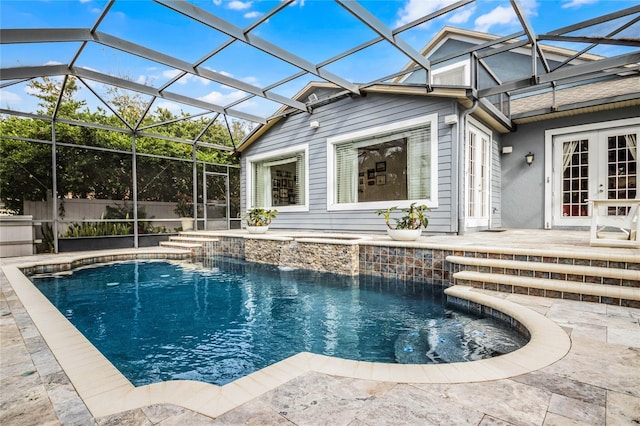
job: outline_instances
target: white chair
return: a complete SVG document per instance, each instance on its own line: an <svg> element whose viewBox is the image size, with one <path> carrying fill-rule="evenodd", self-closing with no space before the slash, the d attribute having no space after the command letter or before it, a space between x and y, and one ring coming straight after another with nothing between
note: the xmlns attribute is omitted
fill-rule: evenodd
<svg viewBox="0 0 640 426"><path fill-rule="evenodd" d="M640 247L640 199L636 199L626 200L622 199L614 200L595 200L589 200L591 205L592 219L590 234L590 245L595 246L620 247ZM625 209L629 208L626 215L609 215L608 210L612 207ZM605 214L600 214L602 209Z"/></svg>

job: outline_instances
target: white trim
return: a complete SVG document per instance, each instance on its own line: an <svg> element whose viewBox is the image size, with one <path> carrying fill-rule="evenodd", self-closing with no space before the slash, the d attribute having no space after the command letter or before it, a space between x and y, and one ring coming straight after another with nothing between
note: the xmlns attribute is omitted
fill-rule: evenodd
<svg viewBox="0 0 640 426"><path fill-rule="evenodd" d="M471 77L470 76L470 60L466 59L466 60L459 61L442 67L432 69L430 77L430 83L433 84L434 77L440 74L448 72L458 68L463 68L464 82L464 86L470 86ZM443 84L443 86L448 86L447 84Z"/></svg>
<svg viewBox="0 0 640 426"><path fill-rule="evenodd" d="M383 125L327 138L327 186L327 211L355 211L360 210L383 209L393 206L404 208L415 202L426 205L430 208L438 208L438 113L428 115ZM339 204L334 201L335 195L335 146L341 143L392 132L397 132L418 127L430 123L431 138L430 142L431 152L431 176L430 199L416 200L396 200L372 202L350 203Z"/></svg>
<svg viewBox="0 0 640 426"><path fill-rule="evenodd" d="M296 153L304 152L305 158L305 204L292 206L277 206L279 213L294 212L309 212L309 149L308 144L300 144L276 152L272 151L260 154L249 156L245 158L246 181L245 188L247 193L245 211L253 208L252 190L253 170L252 164L256 162L267 160L271 158L277 158Z"/></svg>
<svg viewBox="0 0 640 426"><path fill-rule="evenodd" d="M471 126L472 127L488 136L488 149L486 153L487 158L482 160L487 162L487 193L485 202L487 203L487 224L483 220L479 223L475 217L472 222L468 215L468 196L465 195L465 205L464 209L465 213L464 217L465 229L484 227L490 227L492 218L492 196L493 148L493 131L472 116L467 116L467 122L465 127L466 131L464 142L465 161L464 166L465 171L464 190L468 190L467 186L469 173L468 166L468 135Z"/></svg>
<svg viewBox="0 0 640 426"><path fill-rule="evenodd" d="M607 129L612 129L616 127L624 127L636 125L640 125L640 117L635 117L624 119L598 122L561 128L558 128L545 130L545 143L544 152L545 156L544 167L544 182L545 186L544 195L544 229L552 229L553 225L553 213L552 209L553 203L553 141L554 137L569 134L575 134L594 131L599 131Z"/></svg>

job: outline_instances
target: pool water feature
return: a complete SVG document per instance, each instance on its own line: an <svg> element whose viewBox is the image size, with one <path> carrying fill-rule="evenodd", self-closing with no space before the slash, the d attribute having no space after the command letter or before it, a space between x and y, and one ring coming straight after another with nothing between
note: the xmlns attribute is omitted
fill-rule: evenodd
<svg viewBox="0 0 640 426"><path fill-rule="evenodd" d="M396 363L425 363L467 361L485 358L513 351L526 343L526 338L494 321L460 313L446 308L441 290L428 286L365 276L355 277L299 270L281 269L274 266L225 259L208 266L164 261L133 261L86 267L62 274L32 276L32 280L54 305L136 386L167 380L188 379L222 385L303 351L356 360Z"/></svg>

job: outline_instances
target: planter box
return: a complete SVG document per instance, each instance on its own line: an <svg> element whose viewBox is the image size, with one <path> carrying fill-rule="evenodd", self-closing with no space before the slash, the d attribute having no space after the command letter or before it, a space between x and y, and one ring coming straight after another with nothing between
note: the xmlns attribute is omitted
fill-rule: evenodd
<svg viewBox="0 0 640 426"><path fill-rule="evenodd" d="M126 248L134 248L134 235L125 235L123 236L107 236L89 237L67 238L60 238L58 241L58 251L62 252L87 251ZM168 241L171 234L149 234L149 235L139 235L139 247L149 247L158 246L161 241Z"/></svg>
<svg viewBox="0 0 640 426"><path fill-rule="evenodd" d="M0 257L6 257L32 255L34 246L32 216L0 216Z"/></svg>

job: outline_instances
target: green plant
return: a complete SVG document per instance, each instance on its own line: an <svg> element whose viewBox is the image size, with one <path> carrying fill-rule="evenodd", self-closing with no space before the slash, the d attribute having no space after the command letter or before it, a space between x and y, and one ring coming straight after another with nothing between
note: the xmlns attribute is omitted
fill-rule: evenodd
<svg viewBox="0 0 640 426"><path fill-rule="evenodd" d="M46 252L50 253L54 253L54 234L51 225L47 223L43 223L41 230L42 230L42 234L43 238L42 239Z"/></svg>
<svg viewBox="0 0 640 426"><path fill-rule="evenodd" d="M193 203L191 197L179 191L178 196L178 200L175 208L174 209L174 213L180 217L193 217L194 213L193 207Z"/></svg>
<svg viewBox="0 0 640 426"><path fill-rule="evenodd" d="M128 219L133 218L133 206L124 201L122 207L116 203L115 207L107 205L105 209L105 213L103 217L106 219ZM147 218L146 208L142 207L138 209L137 217L138 219L138 233L143 234L166 233L165 227L155 227L145 219L154 219L154 216ZM133 222L127 222L128 226L132 226Z"/></svg>
<svg viewBox="0 0 640 426"><path fill-rule="evenodd" d="M113 235L129 235L133 233L131 223L121 223L99 222L83 222L79 223L72 223L61 237L65 238L84 237L108 236ZM104 214L100 219L104 221Z"/></svg>
<svg viewBox="0 0 640 426"><path fill-rule="evenodd" d="M248 226L268 226L275 217L277 216L278 212L277 210L270 210L259 208L249 209L246 215L242 216L242 219L245 220Z"/></svg>
<svg viewBox="0 0 640 426"><path fill-rule="evenodd" d="M389 229L419 229L422 227L427 228L429 222L426 213L431 210L424 204L418 205L414 202L407 208L398 208L397 206L391 207L385 210L377 210L376 214L385 216L385 221ZM391 214L395 211L400 211L404 213L404 215L398 218L394 218L395 222L395 228L390 224Z"/></svg>

